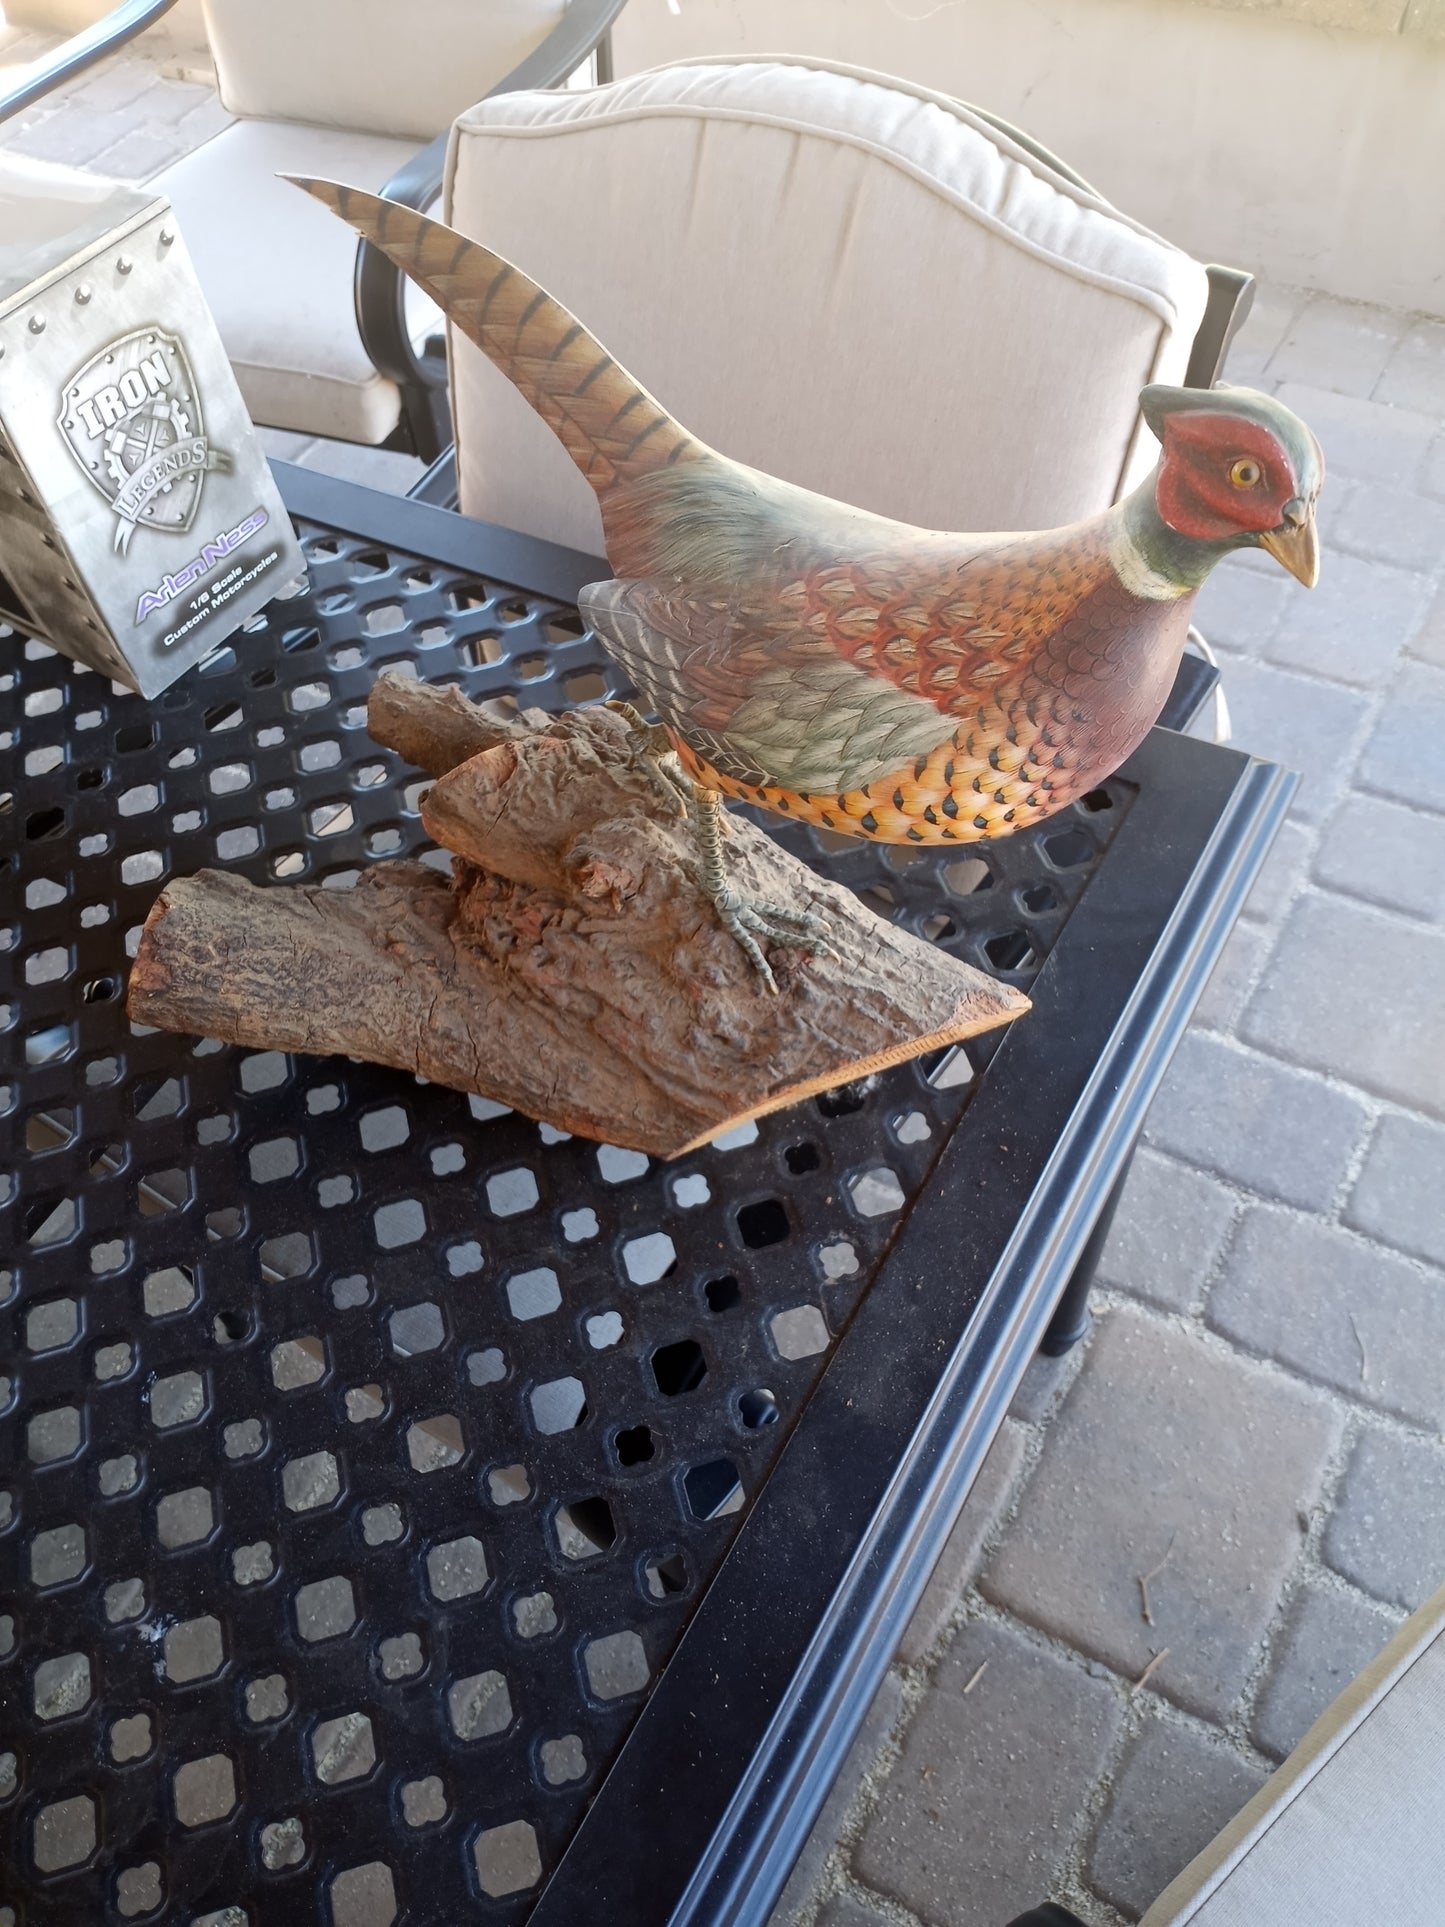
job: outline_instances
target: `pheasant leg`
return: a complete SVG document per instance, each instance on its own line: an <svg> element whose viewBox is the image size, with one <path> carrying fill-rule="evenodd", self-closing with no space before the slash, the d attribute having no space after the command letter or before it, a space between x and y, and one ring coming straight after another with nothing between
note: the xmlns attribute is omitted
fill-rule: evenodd
<svg viewBox="0 0 1445 1927"><path fill-rule="evenodd" d="M687 815L691 798L692 789L666 731L661 725L649 724L631 703L618 699L610 699L605 706L620 716L627 726L633 765L649 777L665 803L679 815Z"/></svg>
<svg viewBox="0 0 1445 1927"><path fill-rule="evenodd" d="M724 812L721 795L704 784L692 784L690 823L699 860L701 886L714 905L720 922L745 952L770 993L777 994L778 985L757 939L832 954L826 942L829 927L825 920L809 912L798 912L764 901L749 901L728 882L723 843Z"/></svg>

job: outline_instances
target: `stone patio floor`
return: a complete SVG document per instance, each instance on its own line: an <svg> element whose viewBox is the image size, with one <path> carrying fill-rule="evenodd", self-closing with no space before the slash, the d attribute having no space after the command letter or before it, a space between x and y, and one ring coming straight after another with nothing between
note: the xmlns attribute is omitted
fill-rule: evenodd
<svg viewBox="0 0 1445 1927"><path fill-rule="evenodd" d="M1262 556L1222 568L1202 599L1199 622L1220 653L1236 743L1302 771L1299 798L1155 1104L1101 1268L1092 1336L1065 1360L1033 1365L774 1922L781 1927L994 1927L1050 1896L1098 1927L1133 1920L1265 1779L1311 1721L1445 1576L1445 643L1445 323L1267 288L1230 359L1229 378L1274 390L1310 420L1328 454L1322 584L1308 596ZM6 127L0 146L142 180L224 125L202 62L148 38L59 99ZM272 453L397 491L419 471L408 458L266 432ZM0 62L30 57L42 42L0 45Z"/></svg>

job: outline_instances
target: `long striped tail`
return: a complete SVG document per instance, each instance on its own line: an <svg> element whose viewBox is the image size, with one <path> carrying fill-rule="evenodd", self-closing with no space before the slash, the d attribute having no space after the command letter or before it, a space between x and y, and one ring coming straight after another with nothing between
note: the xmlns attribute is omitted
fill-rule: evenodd
<svg viewBox="0 0 1445 1927"><path fill-rule="evenodd" d="M503 257L413 210L356 188L289 174L286 178L328 205L407 274L440 306L456 327L483 350L553 430L603 501L611 488L683 460L707 458L712 452L680 426L564 306Z"/></svg>

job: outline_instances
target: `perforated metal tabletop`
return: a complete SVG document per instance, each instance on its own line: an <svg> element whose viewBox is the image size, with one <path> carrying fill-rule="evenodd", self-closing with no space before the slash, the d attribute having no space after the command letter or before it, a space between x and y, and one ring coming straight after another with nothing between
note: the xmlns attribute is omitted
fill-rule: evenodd
<svg viewBox="0 0 1445 1927"><path fill-rule="evenodd" d="M921 934L1032 990L1037 1010L1012 1030L778 1114L671 1165L587 1142L375 1066L237 1050L131 1026L122 1011L126 965L161 882L208 865L344 888L370 860L427 851L415 807L423 779L365 736L365 694L382 667L551 708L624 690L568 602L599 564L420 506L283 470L312 580L153 705L23 638L0 639L0 1592L0 1811L6 1884L0 1922L405 1923L626 1923L763 1919L1139 1123L1139 1118L1283 808L1278 771L1159 730L1119 776L1040 829L973 852L889 851L779 827L791 848Z"/></svg>

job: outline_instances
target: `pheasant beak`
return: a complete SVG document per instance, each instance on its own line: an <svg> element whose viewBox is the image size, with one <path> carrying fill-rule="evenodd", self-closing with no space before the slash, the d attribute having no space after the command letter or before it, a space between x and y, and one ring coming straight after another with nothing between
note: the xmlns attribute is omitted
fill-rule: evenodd
<svg viewBox="0 0 1445 1927"><path fill-rule="evenodd" d="M1313 503L1297 497L1286 505L1283 522L1279 527L1263 532L1259 538L1261 546L1308 589L1316 586L1319 574L1319 551Z"/></svg>

